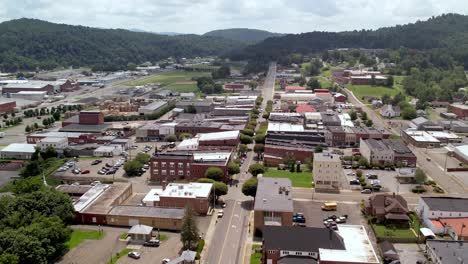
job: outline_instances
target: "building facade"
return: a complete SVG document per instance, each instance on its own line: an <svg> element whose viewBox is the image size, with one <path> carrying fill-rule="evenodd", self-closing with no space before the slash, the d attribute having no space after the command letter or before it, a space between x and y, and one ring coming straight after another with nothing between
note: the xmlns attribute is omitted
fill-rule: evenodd
<svg viewBox="0 0 468 264"><path fill-rule="evenodd" d="M315 186L316 191L321 192L339 192L342 185L342 181L344 176L339 155L328 153L315 153L314 156L313 167L313 171Z"/></svg>

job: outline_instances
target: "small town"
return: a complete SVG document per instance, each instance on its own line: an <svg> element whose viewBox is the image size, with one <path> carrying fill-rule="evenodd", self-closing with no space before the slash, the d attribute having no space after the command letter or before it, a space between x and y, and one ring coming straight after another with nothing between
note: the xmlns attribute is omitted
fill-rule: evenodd
<svg viewBox="0 0 468 264"><path fill-rule="evenodd" d="M377 24L368 31L321 31L312 26L303 34L287 34L243 28L216 30L203 34L158 33L134 29L113 29L102 27L75 26L25 18L11 20L2 16L0 35L7 40L0 48L0 180L0 263L122 264L126 263L207 264L468 264L468 76L467 30L468 16L450 13L426 18L413 24L408 16L405 24L386 28ZM57 36L57 43L51 45L48 33ZM443 27L453 27L448 34L438 33ZM13 49L15 37L23 51ZM433 44L444 40L444 47Z"/></svg>

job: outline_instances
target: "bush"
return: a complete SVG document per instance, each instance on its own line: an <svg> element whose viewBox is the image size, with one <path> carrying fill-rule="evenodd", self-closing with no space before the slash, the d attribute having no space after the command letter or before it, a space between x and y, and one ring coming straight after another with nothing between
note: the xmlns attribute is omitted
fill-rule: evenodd
<svg viewBox="0 0 468 264"><path fill-rule="evenodd" d="M196 259L198 260L200 259L200 255L203 250L205 242L203 239L200 239L198 242L196 251L197 253L196 255Z"/></svg>
<svg viewBox="0 0 468 264"><path fill-rule="evenodd" d="M257 187L258 183L258 179L255 177L251 177L251 178L244 182L243 186L242 187L242 192L244 195L249 196L255 197L256 195Z"/></svg>
<svg viewBox="0 0 468 264"><path fill-rule="evenodd" d="M249 171L253 176L257 176L259 174L263 174L265 171L265 167L261 164L258 163L250 165L249 170Z"/></svg>
<svg viewBox="0 0 468 264"><path fill-rule="evenodd" d="M206 170L204 175L206 179L207 178L212 179L212 180L219 181L223 179L224 174L223 170L217 167L211 167Z"/></svg>
<svg viewBox="0 0 468 264"><path fill-rule="evenodd" d="M252 137L242 134L240 136L240 140L242 144L251 144L253 141Z"/></svg>
<svg viewBox="0 0 468 264"><path fill-rule="evenodd" d="M412 191L414 193L423 193L427 191L425 187L421 186L417 186L413 188Z"/></svg>
<svg viewBox="0 0 468 264"><path fill-rule="evenodd" d="M164 140L167 142L173 142L177 141L177 136L175 135L166 135Z"/></svg>
<svg viewBox="0 0 468 264"><path fill-rule="evenodd" d="M356 175L359 179L360 178L364 175L363 174L362 170L356 170Z"/></svg>

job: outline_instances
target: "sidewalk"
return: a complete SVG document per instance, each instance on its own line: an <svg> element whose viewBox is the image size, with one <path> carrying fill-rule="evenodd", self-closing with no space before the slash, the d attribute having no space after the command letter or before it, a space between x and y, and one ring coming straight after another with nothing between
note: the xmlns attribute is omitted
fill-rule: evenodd
<svg viewBox="0 0 468 264"><path fill-rule="evenodd" d="M254 213L253 210L250 214L249 219L249 229L246 231L248 231L243 252L244 256L243 257L243 263L246 264L250 264L250 257L252 253L252 245L254 244L253 240L254 222Z"/></svg>
<svg viewBox="0 0 468 264"><path fill-rule="evenodd" d="M213 208L210 223L207 232L203 238L205 242L204 248L202 252L200 254L200 263L204 263L201 261L205 259L203 258L207 255L208 249L212 240L213 235L216 227L216 223L217 219L216 209Z"/></svg>

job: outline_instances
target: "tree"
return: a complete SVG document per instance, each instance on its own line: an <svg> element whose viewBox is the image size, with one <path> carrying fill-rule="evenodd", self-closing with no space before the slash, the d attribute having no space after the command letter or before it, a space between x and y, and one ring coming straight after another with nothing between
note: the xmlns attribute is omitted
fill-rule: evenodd
<svg viewBox="0 0 468 264"><path fill-rule="evenodd" d="M36 130L40 127L39 126L37 123L34 123L33 126L34 126L34 130Z"/></svg>
<svg viewBox="0 0 468 264"><path fill-rule="evenodd" d="M126 173L128 177L136 176L140 173L143 166L141 163L136 160L132 160L124 163L124 167L123 168Z"/></svg>
<svg viewBox="0 0 468 264"><path fill-rule="evenodd" d="M253 141L252 137L251 137L247 135L241 134L240 136L240 140L242 144L251 144Z"/></svg>
<svg viewBox="0 0 468 264"><path fill-rule="evenodd" d="M214 185L215 193L217 197L225 195L228 193L228 187L225 183L217 181L215 181L213 187Z"/></svg>
<svg viewBox="0 0 468 264"><path fill-rule="evenodd" d="M177 136L173 134L168 134L170 135L166 135L164 139L166 142L173 142L177 141Z"/></svg>
<svg viewBox="0 0 468 264"><path fill-rule="evenodd" d="M310 89L314 89L321 88L321 85L319 81L315 78L310 78L310 79L307 83L307 87Z"/></svg>
<svg viewBox="0 0 468 264"><path fill-rule="evenodd" d="M313 156L311 156L305 159L305 163L309 171L313 171Z"/></svg>
<svg viewBox="0 0 468 264"><path fill-rule="evenodd" d="M58 155L58 153L54 147L50 146L45 150L45 151L40 154L42 158L42 159L46 160L50 158L56 158Z"/></svg>
<svg viewBox="0 0 468 264"><path fill-rule="evenodd" d="M42 171L40 167L39 161L36 160L34 161L27 162L25 166L21 169L20 174L23 178L25 178L33 176L40 175Z"/></svg>
<svg viewBox="0 0 468 264"><path fill-rule="evenodd" d="M245 129L241 131L241 133L248 136L253 137L255 133L252 129Z"/></svg>
<svg viewBox="0 0 468 264"><path fill-rule="evenodd" d="M254 147L254 152L257 153L257 157L259 160L262 153L263 153L265 148L263 144L255 144Z"/></svg>
<svg viewBox="0 0 468 264"><path fill-rule="evenodd" d="M54 112L53 115L53 119L54 117L55 121L59 121L61 117L61 116L60 112Z"/></svg>
<svg viewBox="0 0 468 264"><path fill-rule="evenodd" d="M258 181L259 180L255 177L251 177L251 178L244 182L243 186L242 187L242 193L247 196L251 196L254 197L256 196Z"/></svg>
<svg viewBox="0 0 468 264"><path fill-rule="evenodd" d="M372 127L373 125L373 121L370 119L366 121L365 124L367 127Z"/></svg>
<svg viewBox="0 0 468 264"><path fill-rule="evenodd" d="M382 103L384 104L388 104L391 103L391 98L388 94L384 94L381 99L382 99Z"/></svg>
<svg viewBox="0 0 468 264"><path fill-rule="evenodd" d="M427 177L425 173L422 169L418 168L417 168L415 172L415 179L416 183L417 183L421 185L422 185L425 181L426 183Z"/></svg>
<svg viewBox="0 0 468 264"><path fill-rule="evenodd" d="M265 142L266 134L262 133L257 133L254 138L256 143L259 144L264 144Z"/></svg>
<svg viewBox="0 0 468 264"><path fill-rule="evenodd" d="M25 128L25 132L27 133L31 132L31 129L28 124Z"/></svg>
<svg viewBox="0 0 468 264"><path fill-rule="evenodd" d="M301 168L301 164L299 163L297 163L296 166L296 172L298 173L302 172Z"/></svg>
<svg viewBox="0 0 468 264"><path fill-rule="evenodd" d="M205 172L204 177L207 178L217 181L221 181L223 179L224 175L224 173L222 169L217 167L209 167Z"/></svg>
<svg viewBox="0 0 468 264"><path fill-rule="evenodd" d="M409 120L413 119L417 117L417 113L415 108L412 106L408 106L402 109L402 116L405 120Z"/></svg>
<svg viewBox="0 0 468 264"><path fill-rule="evenodd" d="M357 118L357 112L353 110L349 112L350 117L352 121L356 120Z"/></svg>
<svg viewBox="0 0 468 264"><path fill-rule="evenodd" d="M367 114L366 112L362 112L361 116L361 120L365 121L366 120L368 119Z"/></svg>
<svg viewBox="0 0 468 264"><path fill-rule="evenodd" d="M135 158L135 160L139 162L141 164L146 164L150 162L151 158L151 156L145 153L138 153Z"/></svg>
<svg viewBox="0 0 468 264"><path fill-rule="evenodd" d="M196 221L194 217L194 211L192 207L188 205L185 209L185 212L181 229L181 241L183 244L184 249L186 249L193 250L199 239L198 229Z"/></svg>
<svg viewBox="0 0 468 264"><path fill-rule="evenodd" d="M361 157L358 162L359 166L361 166L368 167L369 165L369 164L366 158L362 157Z"/></svg>
<svg viewBox="0 0 468 264"><path fill-rule="evenodd" d="M237 174L240 173L240 168L239 164L238 164L234 162L230 162L227 167L228 171L228 174L231 175Z"/></svg>
<svg viewBox="0 0 468 264"><path fill-rule="evenodd" d="M245 154L248 150L248 148L246 144L239 144L238 148L238 152L242 154Z"/></svg>
<svg viewBox="0 0 468 264"><path fill-rule="evenodd" d="M321 145L317 145L315 148L314 152L317 153L322 153L323 151L323 147Z"/></svg>
<svg viewBox="0 0 468 264"><path fill-rule="evenodd" d="M394 79L392 75L388 76L387 79L386 86L389 87L393 87L394 83Z"/></svg>
<svg viewBox="0 0 468 264"><path fill-rule="evenodd" d="M363 171L361 170L356 170L356 175L359 179L360 178L363 176Z"/></svg>
<svg viewBox="0 0 468 264"><path fill-rule="evenodd" d="M259 174L263 174L265 172L265 168L262 164L258 163L250 165L249 169L248 170L253 176L257 176Z"/></svg>
<svg viewBox="0 0 468 264"><path fill-rule="evenodd" d="M230 72L230 67L225 65L222 66L216 70L217 71L212 72L212 78L215 79L224 79L229 77L231 73Z"/></svg>
<svg viewBox="0 0 468 264"><path fill-rule="evenodd" d="M189 139L193 137L193 135L189 133L182 133L180 134L179 135L179 140L181 141L187 139Z"/></svg>
<svg viewBox="0 0 468 264"><path fill-rule="evenodd" d="M187 108L186 112L189 113L196 114L197 112L197 111L194 105L192 104L193 105L188 105Z"/></svg>

